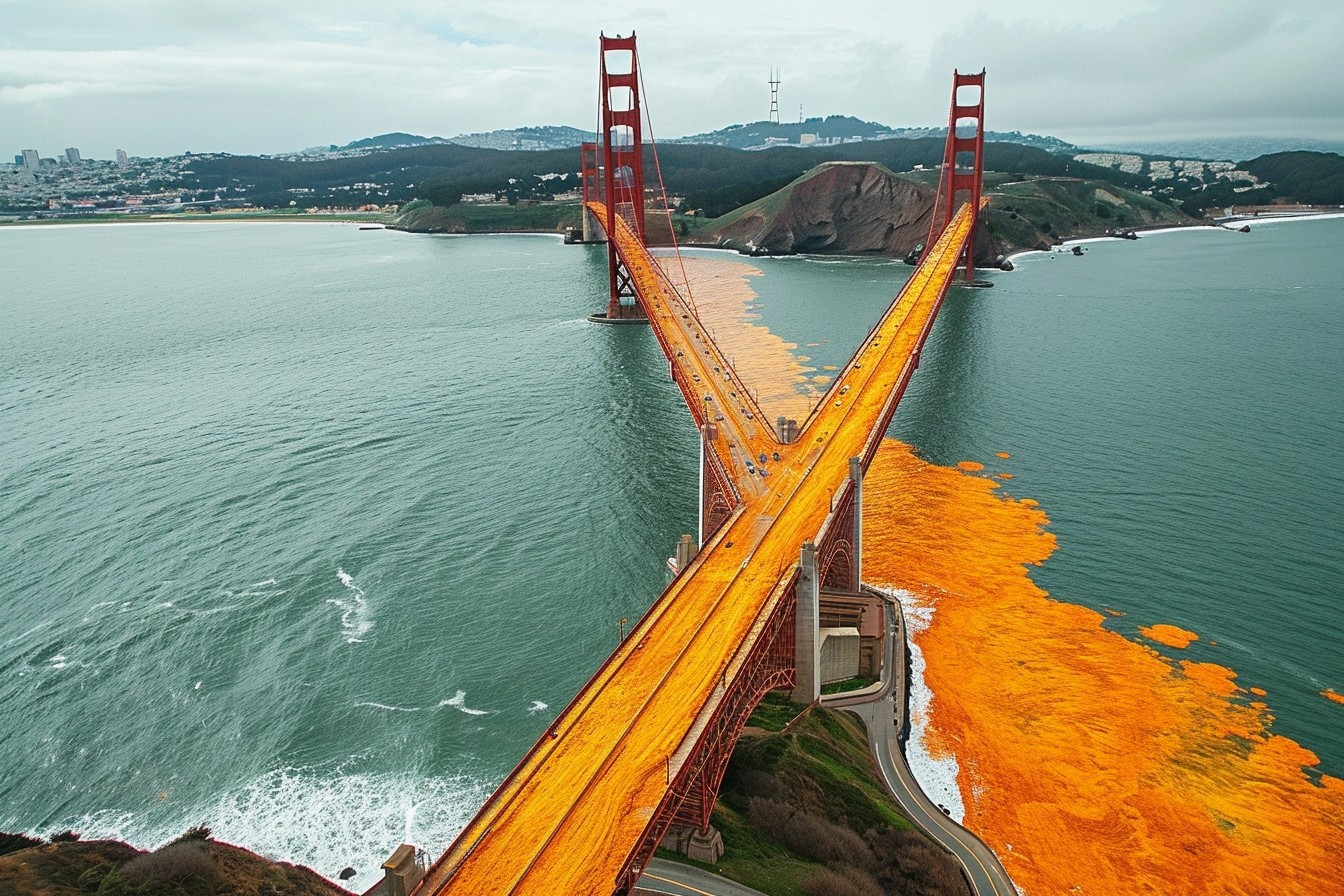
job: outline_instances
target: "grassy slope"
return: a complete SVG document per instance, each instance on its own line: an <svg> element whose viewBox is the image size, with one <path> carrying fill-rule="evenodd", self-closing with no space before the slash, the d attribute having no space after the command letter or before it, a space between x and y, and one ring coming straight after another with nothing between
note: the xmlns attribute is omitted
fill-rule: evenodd
<svg viewBox="0 0 1344 896"><path fill-rule="evenodd" d="M1263 180L1274 184L1278 194L1299 202L1319 204L1344 204L1344 158L1335 153L1298 151L1265 155L1244 163L1240 166Z"/></svg>
<svg viewBox="0 0 1344 896"><path fill-rule="evenodd" d="M541 232L556 233L581 224L579 204L575 202L508 205L483 205L460 203L446 207L435 206L423 201L418 201L407 206L393 222L395 226L416 232L458 233Z"/></svg>
<svg viewBox="0 0 1344 896"><path fill-rule="evenodd" d="M1111 184L1088 180L1045 179L1009 182L1004 176L986 175L985 194L991 198L986 220L990 233L1009 252L1022 249L1046 248L1057 239L1102 235L1108 228L1127 229L1165 225L1177 226L1195 224L1194 219L1161 201Z"/></svg>
<svg viewBox="0 0 1344 896"><path fill-rule="evenodd" d="M768 221L778 214L789 202L795 189L820 171L823 166L817 166L804 173L782 188L714 219L700 221L700 229L717 229L725 227L747 217L759 215Z"/></svg>
<svg viewBox="0 0 1344 896"><path fill-rule="evenodd" d="M826 876L856 868L890 886L863 843L877 832L929 842L911 832L913 828L879 779L862 725L849 713L811 708L783 730L799 711L783 697L772 693L753 716L731 762L712 821L724 838L725 854L717 866L700 866L774 896L804 896L835 885ZM812 849L807 841L833 841L847 858L822 857L825 849ZM906 893L954 892L926 882L901 889ZM789 826L804 821L808 835L788 834ZM687 862L683 856L663 852L664 857Z"/></svg>

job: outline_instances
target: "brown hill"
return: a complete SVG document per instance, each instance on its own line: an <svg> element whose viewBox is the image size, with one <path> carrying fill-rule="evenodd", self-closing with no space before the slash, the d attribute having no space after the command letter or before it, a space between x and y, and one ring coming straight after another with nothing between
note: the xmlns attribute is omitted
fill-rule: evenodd
<svg viewBox="0 0 1344 896"><path fill-rule="evenodd" d="M307 868L281 862L274 862L235 846L190 835L147 853L118 841L16 842L26 838L8 838L0 855L0 893L10 896L225 896L352 896Z"/></svg>
<svg viewBox="0 0 1344 896"><path fill-rule="evenodd" d="M936 192L931 186L893 173L878 163L830 162L814 168L781 190L703 224L681 242L685 244L731 248L747 254L831 253L838 254L874 254L902 257L926 241ZM1031 249L1047 249L1063 240L1155 227L1188 226L1198 222L1167 202L1104 182L1062 177L1024 179L996 172L985 172L984 195L990 203L981 216L974 239L975 262L978 267L997 266L1007 253Z"/></svg>
<svg viewBox="0 0 1344 896"><path fill-rule="evenodd" d="M755 254L834 253L903 256L927 238L932 212L934 191L926 186L897 176L880 164L863 162L830 162L813 169L781 190L712 221L706 229L693 234L692 243L709 244Z"/></svg>

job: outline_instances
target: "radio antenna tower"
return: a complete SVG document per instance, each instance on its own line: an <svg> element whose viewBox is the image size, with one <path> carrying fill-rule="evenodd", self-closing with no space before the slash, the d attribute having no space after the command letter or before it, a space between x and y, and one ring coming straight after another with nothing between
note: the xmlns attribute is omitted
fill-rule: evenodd
<svg viewBox="0 0 1344 896"><path fill-rule="evenodd" d="M770 71L769 83L771 90L771 100L769 122L779 125L778 89L780 82L778 69L772 67Z"/></svg>
<svg viewBox="0 0 1344 896"><path fill-rule="evenodd" d="M799 122L800 124L804 123L803 110L803 105L800 101L799 108Z"/></svg>

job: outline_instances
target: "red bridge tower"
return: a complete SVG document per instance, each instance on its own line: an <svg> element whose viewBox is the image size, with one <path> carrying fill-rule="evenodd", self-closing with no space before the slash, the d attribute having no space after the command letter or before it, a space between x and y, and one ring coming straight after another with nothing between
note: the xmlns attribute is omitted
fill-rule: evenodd
<svg viewBox="0 0 1344 896"><path fill-rule="evenodd" d="M985 69L977 74L961 74L955 70L947 139L941 177L929 237L924 245L926 254L935 243L962 202L970 202L978 225L983 167L983 126ZM974 229L967 243L963 260L966 282L974 282Z"/></svg>
<svg viewBox="0 0 1344 896"><path fill-rule="evenodd" d="M628 38L600 36L600 74L601 132L599 136L601 173L597 180L605 210L604 226L608 239L610 295L606 315L596 315L591 319L609 322L641 322L645 320L630 273L620 259L611 239L619 216L643 243L645 238L645 203L642 128L636 39L633 32Z"/></svg>

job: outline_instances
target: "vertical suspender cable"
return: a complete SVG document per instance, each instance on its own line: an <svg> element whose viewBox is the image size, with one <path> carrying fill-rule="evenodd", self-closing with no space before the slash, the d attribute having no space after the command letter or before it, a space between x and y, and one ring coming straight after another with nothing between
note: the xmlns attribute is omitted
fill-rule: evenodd
<svg viewBox="0 0 1344 896"><path fill-rule="evenodd" d="M644 91L644 81L641 66L636 56L636 64L638 68L638 81L644 104L645 117L648 122L650 140L661 197L675 255L685 284L687 300L694 315L698 318L698 313L693 296L690 283L679 248L663 181L648 105L647 95Z"/></svg>

